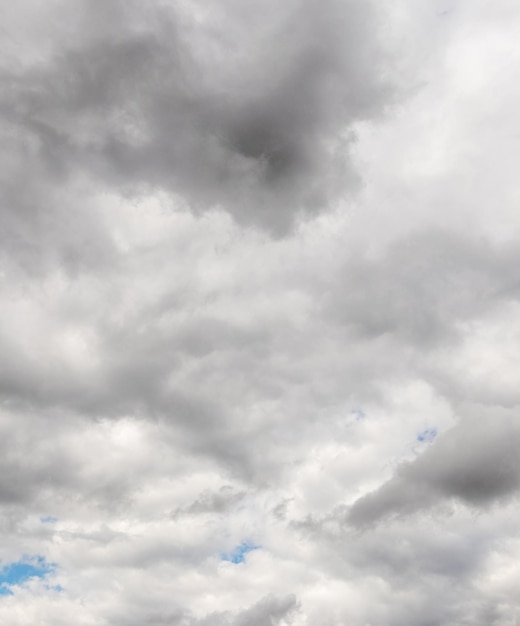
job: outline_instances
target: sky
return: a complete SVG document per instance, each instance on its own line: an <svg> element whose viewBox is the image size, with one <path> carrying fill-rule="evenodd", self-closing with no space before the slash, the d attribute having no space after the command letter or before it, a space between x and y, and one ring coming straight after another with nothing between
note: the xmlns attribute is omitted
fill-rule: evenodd
<svg viewBox="0 0 520 626"><path fill-rule="evenodd" d="M520 625L520 383L520 225L518 173L520 158L520 4L515 0L175 0L22 0L0 6L0 611L0 623L15 626L509 626Z"/></svg>

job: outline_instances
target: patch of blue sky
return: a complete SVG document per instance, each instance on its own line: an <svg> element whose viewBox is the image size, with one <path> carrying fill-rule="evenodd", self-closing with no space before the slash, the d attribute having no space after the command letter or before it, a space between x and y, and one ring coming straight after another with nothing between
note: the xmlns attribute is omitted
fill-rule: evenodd
<svg viewBox="0 0 520 626"><path fill-rule="evenodd" d="M420 433L417 437L417 441L421 442L430 443L435 439L438 433L436 428L432 428L426 429Z"/></svg>
<svg viewBox="0 0 520 626"><path fill-rule="evenodd" d="M354 417L355 421L360 421L365 419L366 415L364 411L360 409L355 409L351 411L351 415Z"/></svg>
<svg viewBox="0 0 520 626"><path fill-rule="evenodd" d="M4 565L0 571L0 595L13 595L12 587L21 585L33 578L45 579L47 575L55 571L55 565L46 562L45 558L40 556L34 557L25 557L18 561Z"/></svg>
<svg viewBox="0 0 520 626"><path fill-rule="evenodd" d="M47 515L40 518L41 523L46 524L54 524L58 522L59 521L58 518L51 515Z"/></svg>
<svg viewBox="0 0 520 626"><path fill-rule="evenodd" d="M250 552L261 548L261 546L257 545L247 542L243 542L237 546L230 552L220 554L221 560L230 562L234 564L239 564L245 562L245 555Z"/></svg>

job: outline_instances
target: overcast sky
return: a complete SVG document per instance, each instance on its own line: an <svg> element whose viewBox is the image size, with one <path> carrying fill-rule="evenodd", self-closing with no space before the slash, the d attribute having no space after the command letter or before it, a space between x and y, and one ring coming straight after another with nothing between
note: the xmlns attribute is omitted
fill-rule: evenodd
<svg viewBox="0 0 520 626"><path fill-rule="evenodd" d="M520 2L511 0L23 0L1 3L0 26L0 623L9 626L502 626L520 625L520 186Z"/></svg>

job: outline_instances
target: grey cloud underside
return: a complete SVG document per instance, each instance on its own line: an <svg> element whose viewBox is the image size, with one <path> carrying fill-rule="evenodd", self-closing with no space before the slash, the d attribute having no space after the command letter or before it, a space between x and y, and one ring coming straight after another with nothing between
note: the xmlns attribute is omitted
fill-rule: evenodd
<svg viewBox="0 0 520 626"><path fill-rule="evenodd" d="M83 7L81 36L59 38L51 58L29 67L3 69L1 108L20 150L30 153L23 162L32 169L23 176L52 178L56 184L68 177L88 174L108 186L134 195L159 190L173 194L198 212L219 205L242 223L259 225L278 235L288 232L299 212L316 213L324 210L337 195L355 188L358 180L349 159L350 128L355 121L379 115L391 98L389 78L383 76L377 26L368 3L358 1L292 2L283 10L272 11L268 0L258 4L253 21L240 5L223 8L229 13L216 15L227 24L224 32L191 23L186 16L178 15L172 6L113 2L96 18L88 3Z"/></svg>
<svg viewBox="0 0 520 626"><path fill-rule="evenodd" d="M174 517L181 515L216 514L224 513L231 509L242 501L247 493L243 491L238 492L228 485L223 487L217 492L206 491L200 495L198 499L183 509L178 509L173 513Z"/></svg>
<svg viewBox="0 0 520 626"><path fill-rule="evenodd" d="M289 596L278 598L273 596L267 597L261 600L253 606L237 615L231 622L233 626L277 626L282 623L290 624L295 611L298 609L298 603L294 594ZM208 626L212 625L210 620Z"/></svg>
<svg viewBox="0 0 520 626"><path fill-rule="evenodd" d="M442 436L425 452L415 460L401 464L392 478L377 490L368 494L355 502L346 515L347 521L355 526L362 526L379 522L385 518L410 514L433 507L447 500L453 499L480 509L517 494L520 489L520 426L516 412L503 409L484 410L480 407L473 410L474 414L466 415L456 427Z"/></svg>
<svg viewBox="0 0 520 626"><path fill-rule="evenodd" d="M113 616L113 623L117 626L161 626L287 626L292 623L292 619L299 606L296 597L292 595L281 597L271 595L263 598L248 608L234 612L225 612L211 614L201 619L195 618L181 609L164 613L144 609L140 606L136 607L136 615L129 617Z"/></svg>

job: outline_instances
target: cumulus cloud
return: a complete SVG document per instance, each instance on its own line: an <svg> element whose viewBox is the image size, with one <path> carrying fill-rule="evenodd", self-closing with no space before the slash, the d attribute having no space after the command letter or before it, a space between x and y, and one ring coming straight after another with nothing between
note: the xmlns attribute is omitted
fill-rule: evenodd
<svg viewBox="0 0 520 626"><path fill-rule="evenodd" d="M520 343L517 173L520 90L512 77L520 60L518 3L507 0L399 0L387 4L357 0L157 1L112 0L104 3L23 0L1 8L0 75L0 397L0 565L47 563L46 571L16 570L24 575L0 597L0 622L12 626L91 625L268 626L467 624L506 626L518 620L519 492L518 347Z"/></svg>
<svg viewBox="0 0 520 626"><path fill-rule="evenodd" d="M387 516L407 514L430 507L446 499L454 498L479 508L515 494L520 488L520 462L518 458L518 448L520 441L520 431L517 417L496 407L492 412L479 410L476 415L464 419L415 460L398 466L395 476L376 491L368 494L354 503L348 514L348 522L358 525L376 522Z"/></svg>
<svg viewBox="0 0 520 626"><path fill-rule="evenodd" d="M58 19L70 22L58 29L49 55L36 63L4 68L3 81L7 86L2 105L17 152L31 154L27 165L38 174L61 182L82 171L104 184L136 195L164 189L198 212L221 205L241 223L259 225L278 235L288 232L299 212L320 213L339 195L355 188L358 179L347 151L354 122L379 116L392 98L393 87L384 53L384 38L374 6L357 0L295 1L280 5L264 0L247 9L238 2L217 3L209 9L196 2L186 4L111 2L99 9L86 2L76 2L79 18L66 11Z"/></svg>

